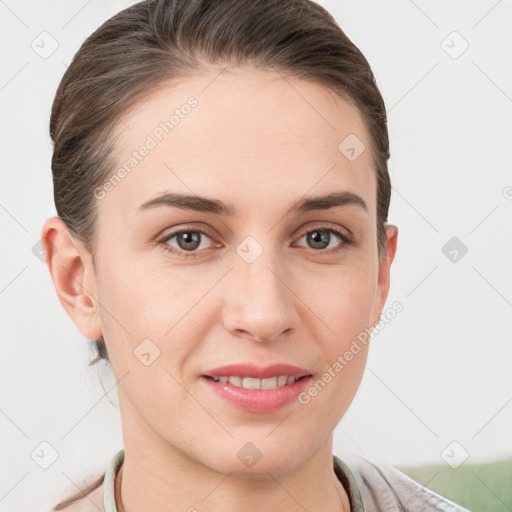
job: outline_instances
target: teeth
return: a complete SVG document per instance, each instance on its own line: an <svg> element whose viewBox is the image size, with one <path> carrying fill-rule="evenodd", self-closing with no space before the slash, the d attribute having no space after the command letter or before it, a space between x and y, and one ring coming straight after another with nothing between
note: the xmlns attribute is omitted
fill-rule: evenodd
<svg viewBox="0 0 512 512"><path fill-rule="evenodd" d="M287 384L287 379L289 378L285 375L281 376L279 376L277 381L277 385L279 386L283 386Z"/></svg>
<svg viewBox="0 0 512 512"><path fill-rule="evenodd" d="M278 377L274 377L270 378L266 378L261 380L261 389L273 389L277 387L278 385Z"/></svg>
<svg viewBox="0 0 512 512"><path fill-rule="evenodd" d="M244 377L242 383L242 387L243 387L247 389L261 389L261 386L262 380L257 378Z"/></svg>
<svg viewBox="0 0 512 512"><path fill-rule="evenodd" d="M282 387L286 385L293 384L296 380L294 376L281 375L269 378L260 379L251 377L227 376L213 377L214 380L221 383L229 383L236 387L242 387L248 389L274 389L278 387Z"/></svg>
<svg viewBox="0 0 512 512"><path fill-rule="evenodd" d="M232 376L234 377L229 377L228 382L233 385L238 387L242 387L243 382L241 377L237 376Z"/></svg>

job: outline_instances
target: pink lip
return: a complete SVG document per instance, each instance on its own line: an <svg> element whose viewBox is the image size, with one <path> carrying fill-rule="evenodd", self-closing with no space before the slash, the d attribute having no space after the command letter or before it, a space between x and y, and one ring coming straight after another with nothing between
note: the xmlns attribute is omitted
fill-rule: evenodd
<svg viewBox="0 0 512 512"><path fill-rule="evenodd" d="M209 370L203 375L208 376L231 376L250 377L262 379L282 375L293 376L297 379L310 374L308 370L295 366L284 364L276 364L265 367L261 367L251 364L233 364Z"/></svg>
<svg viewBox="0 0 512 512"><path fill-rule="evenodd" d="M263 413L273 412L294 401L299 394L310 384L312 377L307 370L294 366L278 364L263 368L245 364L243 365L230 365L214 369L200 377L206 386L216 394L234 405L250 412ZM229 376L250 377L263 379L281 375L294 376L298 380L291 384L273 389L248 389L214 381L210 376Z"/></svg>

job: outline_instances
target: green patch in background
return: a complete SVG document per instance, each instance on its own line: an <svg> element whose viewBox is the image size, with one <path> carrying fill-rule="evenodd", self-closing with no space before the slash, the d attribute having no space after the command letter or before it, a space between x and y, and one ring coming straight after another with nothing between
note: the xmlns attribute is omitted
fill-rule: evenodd
<svg viewBox="0 0 512 512"><path fill-rule="evenodd" d="M472 512L512 512L512 458L506 460L485 464L471 465L464 464L455 470L446 465L421 466L417 467L397 465L393 466L422 485L466 508Z"/></svg>

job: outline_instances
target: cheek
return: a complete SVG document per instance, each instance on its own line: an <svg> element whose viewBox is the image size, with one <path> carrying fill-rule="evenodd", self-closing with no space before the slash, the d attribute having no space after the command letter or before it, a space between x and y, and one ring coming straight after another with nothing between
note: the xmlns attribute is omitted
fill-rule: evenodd
<svg viewBox="0 0 512 512"><path fill-rule="evenodd" d="M119 322L129 325L140 335L158 332L162 335L190 308L189 304L200 291L201 287L186 279L184 274L178 271L169 273L169 269L155 269L142 261L125 263L120 260L112 270L105 276L101 283L101 296L105 306L111 308L113 316L117 312Z"/></svg>
<svg viewBox="0 0 512 512"><path fill-rule="evenodd" d="M370 326L377 285L377 276L374 268L369 265L359 265L357 266L344 267L321 278L316 278L308 287L310 291L306 296L308 305L319 318L328 332L335 341L336 348L341 349L348 342Z"/></svg>
<svg viewBox="0 0 512 512"><path fill-rule="evenodd" d="M102 322L104 333L117 355L117 359L124 359L123 367L130 362L129 358L137 347L146 339L154 340L156 346L161 349L161 341L165 333L169 331L184 313L186 302L181 292L182 288L179 278L173 280L172 286L166 281L162 272L156 272L149 269L142 263L134 264L117 260L115 265L111 266L108 272L102 272L101 278L98 282Z"/></svg>
<svg viewBox="0 0 512 512"><path fill-rule="evenodd" d="M346 410L352 401L360 384L366 364L370 339L370 329L376 286L376 270L369 264L352 265L330 273L330 279L317 280L317 288L310 288L315 291L309 295L308 305L315 314L310 317L315 317L315 338L322 354L317 369L317 377L304 398L306 402L319 394L319 400L314 402L319 408L328 407L337 419Z"/></svg>
<svg viewBox="0 0 512 512"><path fill-rule="evenodd" d="M310 317L320 317L313 321L315 326L314 335L319 351L319 357L314 380L302 396L302 403L317 410L317 414L327 413L326 421L332 429L345 413L357 392L365 369L369 349L371 317L375 292L374 279L367 277L371 270L367 267L359 270L352 269L350 273L340 273L337 278L332 278L324 288L318 287L307 302L315 314Z"/></svg>
<svg viewBox="0 0 512 512"><path fill-rule="evenodd" d="M158 268L153 264L126 262L119 261L109 274L103 274L103 278L99 283L102 306L102 323L113 365L118 368L118 373L140 366L136 355L149 352L151 358L157 356L151 366L153 368L167 369L178 378L182 378L182 367L188 358L206 336L211 324L204 320L209 316L205 309L208 302L206 296L217 278L216 274L201 280L190 268L186 271L182 269Z"/></svg>

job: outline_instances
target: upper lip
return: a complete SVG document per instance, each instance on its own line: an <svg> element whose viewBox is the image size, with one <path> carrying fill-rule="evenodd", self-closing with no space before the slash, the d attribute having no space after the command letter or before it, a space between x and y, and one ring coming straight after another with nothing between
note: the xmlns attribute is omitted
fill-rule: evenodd
<svg viewBox="0 0 512 512"><path fill-rule="evenodd" d="M297 379L310 374L308 370L296 366L285 364L275 364L264 367L259 367L253 364L232 364L208 370L204 375L207 376L233 376L259 378L260 379L283 375L292 376Z"/></svg>

